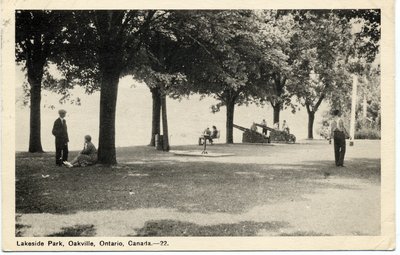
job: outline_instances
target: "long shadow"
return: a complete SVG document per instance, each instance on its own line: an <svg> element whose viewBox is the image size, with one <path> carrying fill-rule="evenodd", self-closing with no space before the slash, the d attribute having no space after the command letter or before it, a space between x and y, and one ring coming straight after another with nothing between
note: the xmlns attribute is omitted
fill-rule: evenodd
<svg viewBox="0 0 400 255"><path fill-rule="evenodd" d="M272 231L276 232L283 227L288 227L288 223L279 221L264 222L244 221L233 224L221 224L204 226L188 222L168 220L161 220L157 221L147 221L143 227L139 229L135 229L135 233L128 236L254 236L258 234L258 232L262 230L267 231Z"/></svg>
<svg viewBox="0 0 400 255"><path fill-rule="evenodd" d="M87 236L85 237L95 236L96 232L94 226L95 225L77 225L70 227L62 228L61 232L59 232L48 235L48 237L74 237Z"/></svg>
<svg viewBox="0 0 400 255"><path fill-rule="evenodd" d="M345 160L345 167L336 167L333 160L331 161L309 161L303 162L306 164L316 168L325 171L329 171L330 175L336 176L340 178L350 178L367 180L380 182L381 172L381 159L361 158L353 158Z"/></svg>
<svg viewBox="0 0 400 255"><path fill-rule="evenodd" d="M281 164L268 165L258 164L237 164L210 162L187 162L134 165L122 164L115 168L98 166L68 169L51 166L53 159L51 155L42 159L30 160L18 160L16 174L16 213L54 213L67 214L79 211L114 210L127 210L141 208L172 208L184 212L213 213L211 212L242 213L255 206L272 204L281 201L304 201L306 195L315 193L327 188L346 189L358 189L350 181L345 184L331 183L323 180L331 178L342 178L367 181L380 184L380 159L366 159L348 160L346 169L335 167L331 161L309 161L297 165Z"/></svg>

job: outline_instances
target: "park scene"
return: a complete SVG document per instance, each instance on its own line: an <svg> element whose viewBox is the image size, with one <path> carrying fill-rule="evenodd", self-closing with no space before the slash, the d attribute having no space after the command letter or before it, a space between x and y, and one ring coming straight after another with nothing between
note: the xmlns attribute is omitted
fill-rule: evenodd
<svg viewBox="0 0 400 255"><path fill-rule="evenodd" d="M378 236L381 230L381 153L380 10L368 9L330 10L16 10L16 74L15 233L16 237L131 236Z"/></svg>

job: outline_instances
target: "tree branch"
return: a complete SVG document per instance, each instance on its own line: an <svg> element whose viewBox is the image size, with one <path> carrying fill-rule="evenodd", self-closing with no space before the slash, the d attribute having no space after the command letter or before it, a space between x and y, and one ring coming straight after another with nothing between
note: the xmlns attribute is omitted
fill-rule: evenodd
<svg viewBox="0 0 400 255"><path fill-rule="evenodd" d="M308 114L309 113L313 112L311 111L310 104L306 103L305 104Z"/></svg>
<svg viewBox="0 0 400 255"><path fill-rule="evenodd" d="M325 97L325 96L324 92L318 100L314 107L314 112L317 111L320 105Z"/></svg>
<svg viewBox="0 0 400 255"><path fill-rule="evenodd" d="M184 31L181 30L177 28L172 28L172 29L182 33L186 35L195 42L206 51L209 55L213 56L209 50L199 41L195 38L193 37L189 34Z"/></svg>
<svg viewBox="0 0 400 255"><path fill-rule="evenodd" d="M223 97L221 93L215 93L216 97L222 101L223 101Z"/></svg>

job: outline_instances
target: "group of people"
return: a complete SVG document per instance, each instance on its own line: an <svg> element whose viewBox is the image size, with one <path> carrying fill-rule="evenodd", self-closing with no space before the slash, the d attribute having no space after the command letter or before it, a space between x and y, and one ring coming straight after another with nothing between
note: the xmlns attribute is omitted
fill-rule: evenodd
<svg viewBox="0 0 400 255"><path fill-rule="evenodd" d="M262 130L262 134L268 136L268 129L265 127L268 127L265 119L263 119L260 125L263 126ZM290 130L286 121L285 119L282 124L282 131L283 131L289 134L290 132ZM250 130L257 132L258 131L257 126L257 124L253 122L252 127L251 125ZM279 130L279 122L275 122L272 129Z"/></svg>
<svg viewBox="0 0 400 255"><path fill-rule="evenodd" d="M68 146L69 140L66 121L65 119L66 115L66 111L62 109L58 111L59 117L55 121L53 126L52 133L55 137L56 155L56 166L62 166L64 165L71 168L74 167L93 165L97 162L97 151L95 146L91 141L91 135L84 135L84 147L82 151L70 162L68 160L68 152L69 154Z"/></svg>
<svg viewBox="0 0 400 255"><path fill-rule="evenodd" d="M91 141L91 135L84 135L84 144L83 149L70 163L68 160L68 144L69 140L66 121L65 119L66 115L66 110L58 110L59 117L55 120L52 133L55 137L56 155L56 166L63 166L72 167L87 166L96 164L97 160L97 149ZM330 142L333 137L334 142L335 162L336 166L340 167L344 167L344 158L346 150L346 144L345 139L350 137L344 126L343 121L340 116L340 111L336 109L333 113L334 117L331 123L331 128L329 140ZM212 131L208 126L203 133L203 138L213 144L213 139L220 137L216 126L212 126ZM289 128L285 119L282 124L282 130L289 133ZM257 126L254 122L250 129L257 132ZM273 128L279 130L279 123L275 123ZM267 123L264 118L261 125L267 127ZM263 134L267 135L268 130L263 127Z"/></svg>

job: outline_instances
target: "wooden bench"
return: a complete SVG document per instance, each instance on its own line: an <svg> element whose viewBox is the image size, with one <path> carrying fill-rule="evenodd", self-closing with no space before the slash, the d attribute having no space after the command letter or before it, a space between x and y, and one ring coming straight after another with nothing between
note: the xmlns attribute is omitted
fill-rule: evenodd
<svg viewBox="0 0 400 255"><path fill-rule="evenodd" d="M203 135L199 136L198 144L201 145L203 145L205 137L204 133ZM214 140L219 140L220 136L220 132L221 131L217 130L217 133L215 137L211 137L211 138L214 142Z"/></svg>

